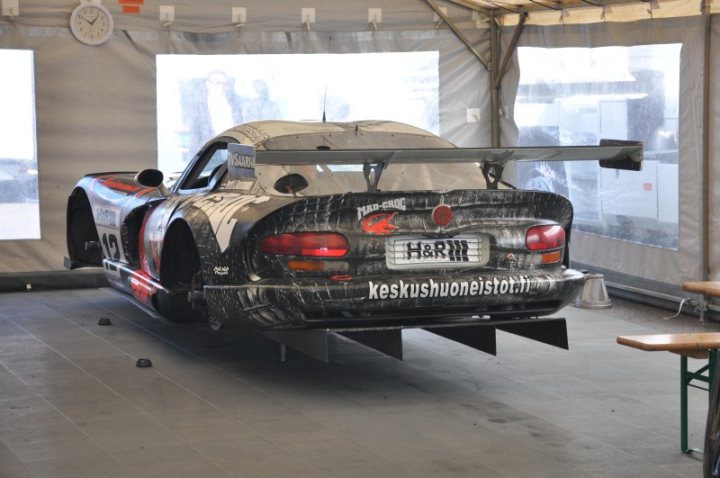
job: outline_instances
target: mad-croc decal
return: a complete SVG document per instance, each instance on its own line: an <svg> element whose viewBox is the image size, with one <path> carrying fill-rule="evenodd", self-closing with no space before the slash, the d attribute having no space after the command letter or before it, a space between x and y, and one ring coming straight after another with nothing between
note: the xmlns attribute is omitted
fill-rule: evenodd
<svg viewBox="0 0 720 478"><path fill-rule="evenodd" d="M402 197L400 198L388 199L388 200L363 206L357 207L357 217L359 221L365 216L370 213L381 210L394 210L405 211L407 207L406 204L406 198Z"/></svg>
<svg viewBox="0 0 720 478"><path fill-rule="evenodd" d="M370 214L362 219L361 224L363 231L370 234L379 235L387 235L391 234L399 229L396 225L392 224L392 221L398 213L397 211L393 212L382 212Z"/></svg>

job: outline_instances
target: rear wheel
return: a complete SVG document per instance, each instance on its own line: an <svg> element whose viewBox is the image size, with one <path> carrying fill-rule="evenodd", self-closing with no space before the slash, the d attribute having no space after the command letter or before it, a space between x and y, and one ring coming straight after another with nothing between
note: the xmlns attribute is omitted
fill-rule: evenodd
<svg viewBox="0 0 720 478"><path fill-rule="evenodd" d="M67 244L70 257L75 267L90 266L98 266L102 265L102 253L90 203L85 192L81 189L76 189L72 194L68 202L67 215Z"/></svg>
<svg viewBox="0 0 720 478"><path fill-rule="evenodd" d="M157 300L157 308L165 317L174 322L191 322L207 320L207 316L202 298L202 289L203 281L199 254L191 232L187 224L180 222L172 225L165 238L161 261L161 283L168 290L168 294L159 294Z"/></svg>

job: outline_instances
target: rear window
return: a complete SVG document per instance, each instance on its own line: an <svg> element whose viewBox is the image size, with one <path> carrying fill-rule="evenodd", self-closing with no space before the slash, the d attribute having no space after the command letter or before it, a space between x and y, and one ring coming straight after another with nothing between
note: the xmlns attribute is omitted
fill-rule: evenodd
<svg viewBox="0 0 720 478"><path fill-rule="evenodd" d="M336 150L353 149L397 149L452 148L453 144L440 137L428 134L414 134L372 131L369 135L360 131L354 134L347 131L340 131L336 133L331 133L281 136L264 141L263 148L270 150L305 150L328 149Z"/></svg>
<svg viewBox="0 0 720 478"><path fill-rule="evenodd" d="M388 165L382 173L377 188L382 191L438 191L464 189L486 189L486 184L478 163L444 162L442 163L408 163ZM361 165L319 165L283 166L258 164L255 169L259 185L267 195L291 196L277 191L274 187L276 181L289 174L300 174L308 181L308 187L296 194L300 196L310 196L332 194L341 194L349 192L368 192L368 187Z"/></svg>

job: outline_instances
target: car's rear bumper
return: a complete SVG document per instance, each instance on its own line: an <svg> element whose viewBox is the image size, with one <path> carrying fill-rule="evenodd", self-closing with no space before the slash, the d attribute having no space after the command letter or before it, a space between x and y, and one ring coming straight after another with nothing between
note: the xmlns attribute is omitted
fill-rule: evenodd
<svg viewBox="0 0 720 478"><path fill-rule="evenodd" d="M480 320L548 315L555 312L577 296L578 290L584 283L584 275L572 269L558 272L538 271L508 271L478 274L450 274L442 276L372 277L357 278L341 282L318 278L266 279L239 285L206 285L204 294L212 315L220 321L239 320L262 329L336 326L355 323L373 324L418 325L429 321Z"/></svg>

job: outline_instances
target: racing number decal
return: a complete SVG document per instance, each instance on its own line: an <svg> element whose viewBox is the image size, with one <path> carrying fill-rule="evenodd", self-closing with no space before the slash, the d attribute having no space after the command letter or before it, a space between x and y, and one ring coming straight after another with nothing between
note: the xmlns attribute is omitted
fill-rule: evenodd
<svg viewBox="0 0 720 478"><path fill-rule="evenodd" d="M112 233L103 233L101 241L102 241L103 252L108 259L119 260L121 259L121 253L119 243L116 235Z"/></svg>
<svg viewBox="0 0 720 478"><path fill-rule="evenodd" d="M120 243L118 235L121 223L120 219L121 215L121 210L116 207L108 205L104 206L99 205L93 207L93 215L102 249L103 255L106 259L115 261L126 262L125 256Z"/></svg>

